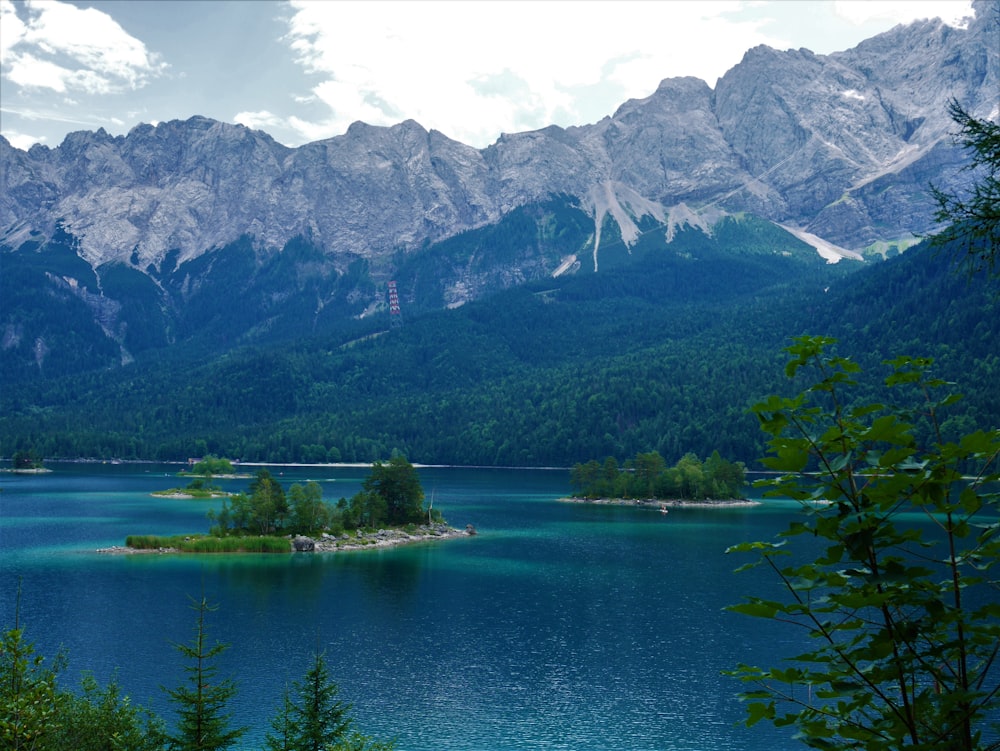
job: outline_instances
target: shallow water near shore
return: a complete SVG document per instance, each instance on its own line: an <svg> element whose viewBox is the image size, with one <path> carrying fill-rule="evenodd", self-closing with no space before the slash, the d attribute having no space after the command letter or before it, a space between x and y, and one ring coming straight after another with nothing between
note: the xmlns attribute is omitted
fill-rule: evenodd
<svg viewBox="0 0 1000 751"><path fill-rule="evenodd" d="M762 751L798 747L786 734L765 726L743 729L738 683L720 673L741 663L772 664L801 647L781 626L724 612L746 593L768 594L776 588L763 572L732 573L744 561L723 552L738 541L769 538L785 527L794 506L771 501L756 507L677 510L557 503L569 491L567 470L419 469L424 490L453 526L475 525L478 536L380 550L325 554L105 556L94 550L122 543L128 533L174 534L208 530L205 515L219 500L153 498L150 492L176 486L179 466L52 464L52 474L0 476L0 606L4 629L12 625L17 585L21 580L21 620L38 651L49 657L65 646L70 660L64 680L73 683L88 669L103 683L116 670L122 689L172 722L172 710L160 687L183 682L183 662L171 645L191 639L194 616L188 600L203 593L220 607L209 619L210 638L230 644L219 660L220 671L237 679L241 690L231 707L235 723L251 727L242 748L259 748L286 685L302 675L315 648L325 650L342 698L352 703L358 728L372 736L397 738L399 751L545 749L588 751ZM355 494L367 472L365 468L271 468L284 485L316 479L329 502ZM221 480L224 489L246 489L247 480Z"/></svg>

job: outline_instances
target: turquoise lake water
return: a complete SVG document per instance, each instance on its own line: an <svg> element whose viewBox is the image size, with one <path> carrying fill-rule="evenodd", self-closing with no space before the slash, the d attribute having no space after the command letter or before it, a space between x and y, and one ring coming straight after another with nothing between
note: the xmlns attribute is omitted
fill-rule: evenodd
<svg viewBox="0 0 1000 751"><path fill-rule="evenodd" d="M800 748L787 734L762 725L745 730L738 683L720 673L742 662L771 665L803 645L780 625L723 611L749 593L767 595L778 590L763 572L732 573L745 560L725 555L726 547L742 540L769 539L788 524L795 507L775 500L751 509L675 509L665 516L654 510L558 503L569 490L567 470L419 469L424 490L453 526L476 525L479 536L398 548L323 555L113 556L95 554L96 548L123 543L126 534L207 531L206 511L219 502L153 498L149 492L185 484L172 465L55 464L45 475L0 475L0 604L4 629L12 626L17 583L22 581L21 619L37 649L50 658L62 646L70 658L64 680L75 684L81 671L90 670L103 684L115 669L125 692L171 721L173 712L160 687L183 683L183 660L170 644L190 640L195 619L187 598L204 594L221 607L209 619L210 637L231 645L218 661L222 674L236 677L240 691L232 706L235 723L251 726L242 748L259 748L286 685L302 675L316 647L326 651L332 674L362 731L382 738L397 737L399 751L505 751L517 749L571 749L577 751L770 751ZM292 482L319 481L328 502L357 493L367 468L271 468L287 488ZM248 480L220 481L226 489L246 490Z"/></svg>

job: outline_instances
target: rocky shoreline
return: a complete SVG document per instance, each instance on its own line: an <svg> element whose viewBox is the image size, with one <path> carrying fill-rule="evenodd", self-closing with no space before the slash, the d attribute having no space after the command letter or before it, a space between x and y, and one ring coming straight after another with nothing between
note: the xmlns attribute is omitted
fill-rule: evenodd
<svg viewBox="0 0 1000 751"><path fill-rule="evenodd" d="M334 552L387 547L441 539L475 536L477 532L473 525L467 525L463 531L444 524L433 525L421 525L411 532L401 529L382 529L372 533L363 533L359 531L353 536L347 533L337 536L325 534L318 538L296 537L291 541L293 550L297 552Z"/></svg>
<svg viewBox="0 0 1000 751"><path fill-rule="evenodd" d="M165 491L154 491L149 494L153 497L172 499L196 499L203 500L219 498L228 498L230 494L223 491L215 491L202 495L196 495L180 490L167 490Z"/></svg>
<svg viewBox="0 0 1000 751"><path fill-rule="evenodd" d="M411 531L400 529L380 529L374 532L363 532L359 530L354 534L344 533L338 536L325 534L315 538L304 536L289 537L289 552L315 552L322 553L374 549L444 539L476 536L478 531L470 524L461 530L443 524L420 525ZM96 553L117 555L182 553L179 549L170 547L153 549L140 549L123 546L114 546L97 549Z"/></svg>
<svg viewBox="0 0 1000 751"><path fill-rule="evenodd" d="M658 508L662 509L671 508L720 508L749 507L761 505L760 501L745 499L737 499L715 500L708 499L700 501L677 499L638 499L604 498L593 499L576 497L565 497L558 500L562 502L601 505L623 505Z"/></svg>

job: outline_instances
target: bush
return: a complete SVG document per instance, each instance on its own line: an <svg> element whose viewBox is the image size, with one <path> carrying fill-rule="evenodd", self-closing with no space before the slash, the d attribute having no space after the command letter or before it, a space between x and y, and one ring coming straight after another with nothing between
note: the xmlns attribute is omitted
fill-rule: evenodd
<svg viewBox="0 0 1000 751"><path fill-rule="evenodd" d="M189 553L289 553L291 549L289 541L282 537L243 537L177 536L131 535L126 538L126 546L135 549L151 549L172 548Z"/></svg>
<svg viewBox="0 0 1000 751"><path fill-rule="evenodd" d="M750 542L730 549L756 555L756 564L771 568L787 595L781 601L752 597L731 610L799 626L813 640L811 649L771 669L742 665L732 673L755 687L746 694L749 725L765 719L777 726L795 726L806 746L827 751L897 751L902 748L941 751L979 751L998 746L984 741L1000 732L1000 601L996 567L1000 558L1000 429L972 431L953 444L939 433L925 445L915 438L914 422L922 419L938 429L943 410L960 397L947 392L948 383L927 377L930 360L899 357L886 363L893 369L885 383L906 408L851 402L847 395L857 392L859 368L853 361L826 353L834 341L823 337L799 337L791 348L786 374L814 373L808 388L792 398L770 397L753 409L771 440L767 466L781 474L765 483L774 489L769 494L800 501L803 511L778 542Z"/></svg>

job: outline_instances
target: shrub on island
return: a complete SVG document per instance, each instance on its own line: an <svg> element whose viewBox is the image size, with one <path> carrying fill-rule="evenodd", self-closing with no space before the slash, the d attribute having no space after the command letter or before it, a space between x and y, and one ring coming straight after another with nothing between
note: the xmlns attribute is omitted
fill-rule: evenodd
<svg viewBox="0 0 1000 751"><path fill-rule="evenodd" d="M178 535L174 536L140 535L129 535L126 539L126 547L138 550L174 549L182 552L201 553L291 553L290 541L284 537L264 536L234 536L226 537Z"/></svg>

